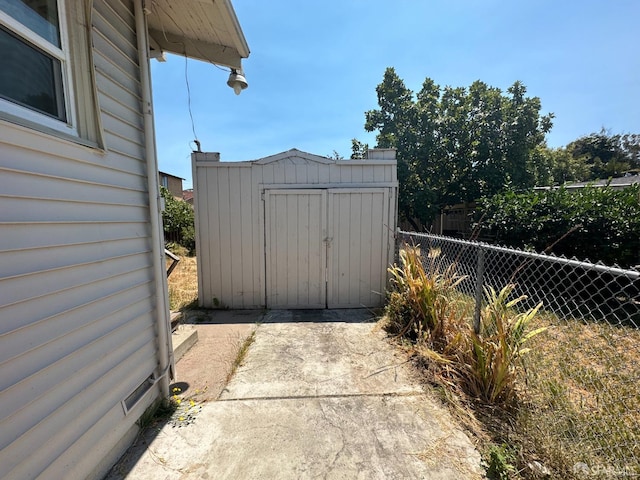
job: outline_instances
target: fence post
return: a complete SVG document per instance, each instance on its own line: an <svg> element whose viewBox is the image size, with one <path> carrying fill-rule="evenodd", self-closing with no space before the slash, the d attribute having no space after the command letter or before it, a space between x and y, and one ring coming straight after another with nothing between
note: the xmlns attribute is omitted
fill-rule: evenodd
<svg viewBox="0 0 640 480"><path fill-rule="evenodd" d="M480 329L480 318L483 290L485 263L485 249L480 245L478 249L476 273L475 306L473 324L474 322L474 332L479 335Z"/></svg>

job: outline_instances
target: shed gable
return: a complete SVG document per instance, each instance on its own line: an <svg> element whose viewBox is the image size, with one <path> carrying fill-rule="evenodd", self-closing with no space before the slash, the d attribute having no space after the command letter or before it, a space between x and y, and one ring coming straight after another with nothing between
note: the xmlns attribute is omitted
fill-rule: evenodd
<svg viewBox="0 0 640 480"><path fill-rule="evenodd" d="M258 165L279 164L300 164L298 165L318 163L319 164L327 165L336 163L336 160L316 155L295 149L293 149L260 159L251 162Z"/></svg>

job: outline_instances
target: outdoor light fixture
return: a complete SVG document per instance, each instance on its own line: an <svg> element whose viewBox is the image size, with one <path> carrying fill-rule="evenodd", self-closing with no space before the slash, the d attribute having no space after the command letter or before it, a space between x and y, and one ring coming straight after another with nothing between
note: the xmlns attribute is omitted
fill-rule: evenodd
<svg viewBox="0 0 640 480"><path fill-rule="evenodd" d="M240 95L241 91L247 88L248 84L245 78L242 73L238 73L237 69L231 69L231 72L227 81L227 85L233 89L236 95Z"/></svg>

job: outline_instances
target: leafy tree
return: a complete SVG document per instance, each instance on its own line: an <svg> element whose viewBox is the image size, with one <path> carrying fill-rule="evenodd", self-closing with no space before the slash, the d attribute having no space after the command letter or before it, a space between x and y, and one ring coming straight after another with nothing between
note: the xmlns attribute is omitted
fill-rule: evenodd
<svg viewBox="0 0 640 480"><path fill-rule="evenodd" d="M544 146L539 148L538 153L544 159L539 163L545 165L545 170L538 175L538 186L562 185L569 182L576 182L585 181L591 179L591 171L583 156L574 157L566 147L562 147L553 149Z"/></svg>
<svg viewBox="0 0 640 480"><path fill-rule="evenodd" d="M369 145L365 143L361 142L354 138L352 141L352 153L349 159L365 159L367 151L369 149Z"/></svg>
<svg viewBox="0 0 640 480"><path fill-rule="evenodd" d="M400 215L418 229L418 223L428 224L443 206L464 201L472 201L484 195L492 195L507 188L524 188L534 186L540 173L549 171L544 165L545 158L537 149L544 145L545 135L552 127L552 114L540 116L540 100L536 97L526 97L526 87L520 82L515 82L505 93L478 80L467 88L441 87L427 77L417 95L406 87L393 68L388 68L377 90L379 108L366 112L365 130L377 132L377 148L397 148Z"/></svg>
<svg viewBox="0 0 640 480"><path fill-rule="evenodd" d="M638 173L640 173L640 134L631 134L627 134L621 135L619 140L622 147L625 152L632 168L634 170Z"/></svg>
<svg viewBox="0 0 640 480"><path fill-rule="evenodd" d="M621 176L629 170L640 168L640 135L634 134L618 135L612 135L603 128L599 133L593 133L579 138L567 145L567 150L575 160L583 161L588 166L590 173L589 180Z"/></svg>
<svg viewBox="0 0 640 480"><path fill-rule="evenodd" d="M161 186L161 195L165 202L165 208L162 214L165 238L177 239L177 243L188 249L191 254L195 251L195 234L194 211L191 205L184 201L175 198L165 187Z"/></svg>

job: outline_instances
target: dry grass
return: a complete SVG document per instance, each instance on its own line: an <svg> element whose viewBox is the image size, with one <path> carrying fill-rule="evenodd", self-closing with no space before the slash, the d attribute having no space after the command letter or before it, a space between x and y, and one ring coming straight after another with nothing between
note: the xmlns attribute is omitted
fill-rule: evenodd
<svg viewBox="0 0 640 480"><path fill-rule="evenodd" d="M514 468L506 478L520 479L561 478L566 479L640 477L640 331L634 328L598 323L586 323L580 319L562 320L552 314L544 313L531 322L530 328L549 327L548 331L531 339L529 352L517 380L517 401L508 409L493 407L470 397L443 375L441 367L418 346L413 346L414 356L426 379L449 405L456 416L475 436L487 456L497 447L507 446L513 454ZM544 466L551 474L546 477L529 466L534 463ZM576 469L576 464L589 467L588 473Z"/></svg>
<svg viewBox="0 0 640 480"><path fill-rule="evenodd" d="M453 358L446 346L469 334L469 319L466 313L463 324L445 316L446 321L431 321L422 326L414 315L417 309L408 307L416 303L408 298L424 290L406 288L391 295L387 313L401 318L389 318L387 325L393 334L405 334L403 345L411 350L425 377L449 404L456 415L482 445L489 468L490 478L530 479L545 478L593 478L640 477L640 329L570 318L563 319L549 312L532 312L527 332L538 332L542 334L529 336L522 331L513 338L527 338L526 355L513 357L515 369L506 371L513 375L513 401L507 404L482 401L482 395L465 387L457 374L462 359ZM449 305L434 309L435 302L429 303L429 312L447 312L453 307L468 313L474 302L471 298L445 290L438 293L446 297ZM514 320L520 316L515 305L501 300L505 315ZM447 340L440 345L424 333L441 324L446 328L436 338ZM500 338L485 334L480 339L504 349ZM480 345L483 352L492 353L493 349ZM406 328L402 318L412 324L414 328ZM420 275L420 285L426 284ZM472 363L463 358L462 364Z"/></svg>
<svg viewBox="0 0 640 480"><path fill-rule="evenodd" d="M197 268L196 257L188 257L180 257L180 261L169 277L168 280L170 307L172 311L181 310L193 305L197 302L198 291L197 278Z"/></svg>
<svg viewBox="0 0 640 480"><path fill-rule="evenodd" d="M640 366L640 333L637 329L600 323L585 323L581 320L571 319L563 321L551 314L537 319L538 325L551 325L552 330L549 335L540 336L532 341L532 354L528 360L528 375L524 379L521 397L523 402L517 417L512 437L520 444L523 458L534 456L549 465L560 478L582 478L573 471L575 463L581 462L596 470L600 469L607 476L613 471L640 474Z"/></svg>

